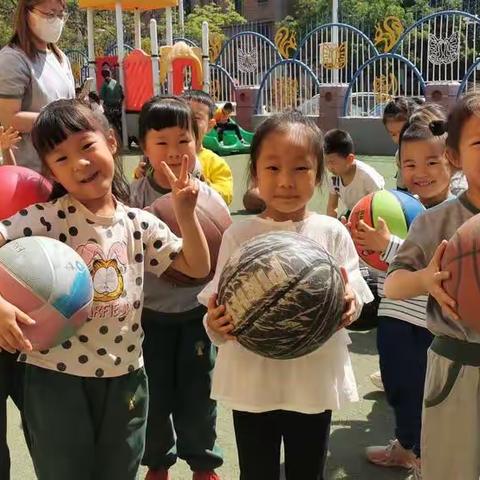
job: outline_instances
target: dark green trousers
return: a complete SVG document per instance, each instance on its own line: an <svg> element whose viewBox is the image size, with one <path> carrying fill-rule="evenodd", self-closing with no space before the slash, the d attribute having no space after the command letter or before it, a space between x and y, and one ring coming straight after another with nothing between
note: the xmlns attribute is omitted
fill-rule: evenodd
<svg viewBox="0 0 480 480"><path fill-rule="evenodd" d="M25 370L24 401L24 412L29 429L33 462L38 480L135 480L143 453L147 410L147 379L143 368L120 377L108 378L91 378L79 377L27 365Z"/></svg>
<svg viewBox="0 0 480 480"><path fill-rule="evenodd" d="M23 395L23 382L24 364L17 362L18 354L12 354L2 350L0 353L0 480L9 480L10 476L10 458L6 435L7 431L7 400L10 396L21 413L22 413Z"/></svg>
<svg viewBox="0 0 480 480"><path fill-rule="evenodd" d="M181 314L167 315L144 309L142 319L145 336L143 347L146 371L149 379L149 409L145 453L142 463L153 469L169 468L176 462L177 456L186 461L193 471L213 470L223 464L221 452L216 445L216 402L210 399L211 379L216 352L203 327L202 320L205 309L201 307L192 311Z"/></svg>

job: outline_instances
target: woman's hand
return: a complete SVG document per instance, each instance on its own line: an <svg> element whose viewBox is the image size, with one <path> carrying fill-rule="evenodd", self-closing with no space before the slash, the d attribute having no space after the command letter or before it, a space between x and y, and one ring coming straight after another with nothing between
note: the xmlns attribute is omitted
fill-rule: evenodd
<svg viewBox="0 0 480 480"><path fill-rule="evenodd" d="M344 296L344 312L341 319L338 329L344 328L352 323L356 320L356 313L358 308L355 294L349 283L348 275L344 267L341 267L340 269L344 283L344 287L345 291Z"/></svg>
<svg viewBox="0 0 480 480"><path fill-rule="evenodd" d="M4 299L0 297L0 348L14 354L15 351L31 351L32 347L31 343L25 336L19 326L19 323L26 325L32 325L36 322L19 309Z"/></svg>
<svg viewBox="0 0 480 480"><path fill-rule="evenodd" d="M181 170L178 179L166 163L162 161L161 166L170 186L171 190L173 205L177 219L179 223L185 218L191 218L193 215L197 201L198 195L198 187L196 181L190 178L188 172L188 156L184 155L182 158Z"/></svg>
<svg viewBox="0 0 480 480"><path fill-rule="evenodd" d="M226 340L235 340L235 336L231 335L231 333L234 327L231 316L225 313L226 310L224 305L217 305L217 295L215 294L210 297L208 304L207 323L208 328L213 332Z"/></svg>
<svg viewBox="0 0 480 480"><path fill-rule="evenodd" d="M362 220L359 221L357 228L351 231L353 240L356 245L370 251L384 253L389 244L391 234L384 220L379 217L377 223L377 227L373 228L368 225Z"/></svg>
<svg viewBox="0 0 480 480"><path fill-rule="evenodd" d="M441 261L448 243L445 239L437 248L428 266L421 271L422 282L425 289L438 303L442 310L443 314L448 316L454 320L459 321L459 316L455 310L456 306L455 300L449 296L442 286L442 282L450 278L450 273L446 271L441 271Z"/></svg>

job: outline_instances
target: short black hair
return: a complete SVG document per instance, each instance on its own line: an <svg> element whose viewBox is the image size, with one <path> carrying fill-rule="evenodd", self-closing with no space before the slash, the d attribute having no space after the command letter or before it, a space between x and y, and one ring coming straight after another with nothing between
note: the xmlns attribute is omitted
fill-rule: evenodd
<svg viewBox="0 0 480 480"><path fill-rule="evenodd" d="M192 101L195 102L200 103L207 106L209 110L209 119L213 118L216 109L216 105L212 97L207 93L201 90L187 90L182 94L181 98L188 102Z"/></svg>
<svg viewBox="0 0 480 480"><path fill-rule="evenodd" d="M228 109L226 110L233 111L234 109L233 104L231 102L227 102L223 105L223 109Z"/></svg>
<svg viewBox="0 0 480 480"><path fill-rule="evenodd" d="M387 103L384 109L382 120L385 125L389 121L407 121L415 110L425 102L422 99L417 97L396 97Z"/></svg>
<svg viewBox="0 0 480 480"><path fill-rule="evenodd" d="M168 96L154 96L144 104L140 112L139 119L139 141L143 146L146 135L149 130L160 130L172 127L178 127L192 132L197 140L198 138L198 127L191 108L187 102L181 98Z"/></svg>
<svg viewBox="0 0 480 480"><path fill-rule="evenodd" d="M329 131L325 134L324 141L324 154L337 154L345 158L349 155L354 153L354 144L352 139L349 133L345 131L338 129L334 129Z"/></svg>

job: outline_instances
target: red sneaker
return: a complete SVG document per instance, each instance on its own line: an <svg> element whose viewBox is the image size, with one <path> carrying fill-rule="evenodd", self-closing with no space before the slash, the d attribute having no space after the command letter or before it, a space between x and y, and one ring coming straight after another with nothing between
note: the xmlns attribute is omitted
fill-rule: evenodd
<svg viewBox="0 0 480 480"><path fill-rule="evenodd" d="M202 471L200 472L194 472L193 476L193 480L221 480L219 476L213 471Z"/></svg>
<svg viewBox="0 0 480 480"><path fill-rule="evenodd" d="M145 478L145 480L170 480L169 471L165 469L149 469L147 474Z"/></svg>

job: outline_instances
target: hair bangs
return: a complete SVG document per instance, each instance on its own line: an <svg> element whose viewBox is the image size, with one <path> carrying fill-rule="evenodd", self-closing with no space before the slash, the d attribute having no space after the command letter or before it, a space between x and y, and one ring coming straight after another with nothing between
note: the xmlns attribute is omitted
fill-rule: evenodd
<svg viewBox="0 0 480 480"><path fill-rule="evenodd" d="M84 131L95 131L100 130L105 133L109 128L107 121L101 116L96 114L80 101L74 100L58 100L49 104L42 110L35 123L32 133L32 142L34 147L41 158L43 158L60 144L66 140L70 135Z"/></svg>
<svg viewBox="0 0 480 480"><path fill-rule="evenodd" d="M187 102L179 98L167 97L154 97L144 105L140 113L139 122L139 132L140 142L144 143L146 135L149 130L154 130L159 131L166 128L178 127L183 130L192 131L196 139L198 138L198 128L192 111Z"/></svg>

